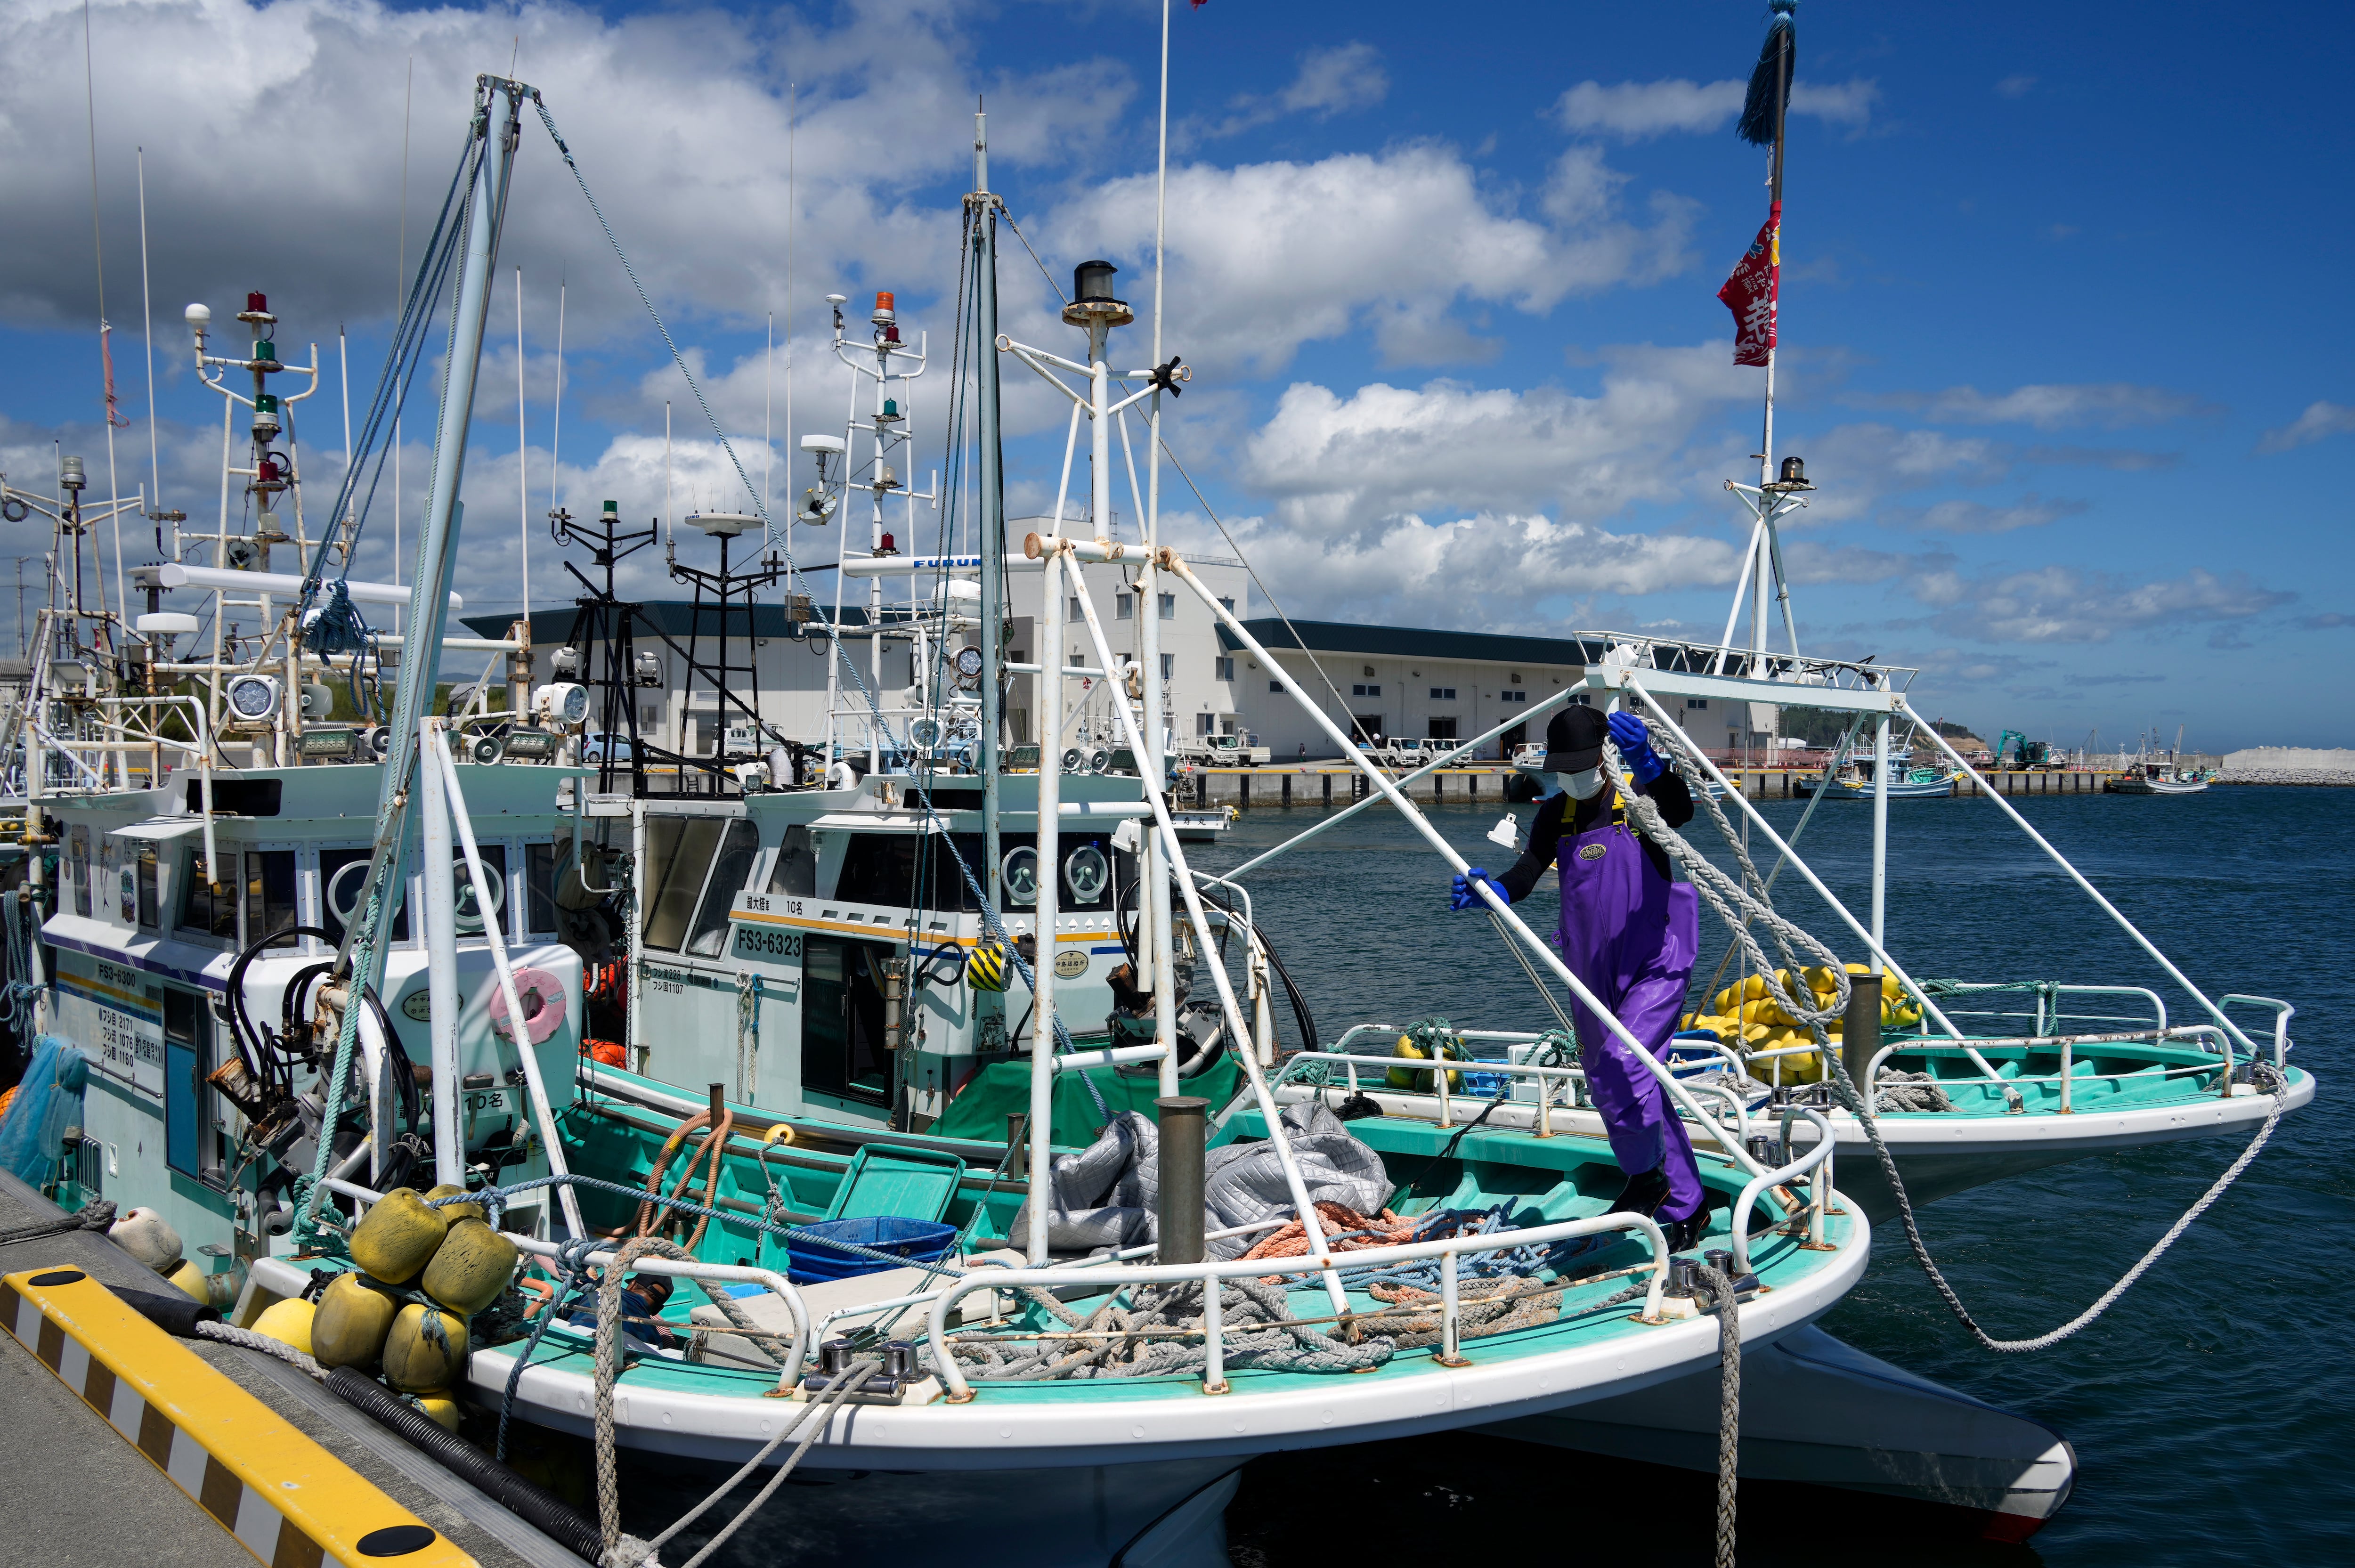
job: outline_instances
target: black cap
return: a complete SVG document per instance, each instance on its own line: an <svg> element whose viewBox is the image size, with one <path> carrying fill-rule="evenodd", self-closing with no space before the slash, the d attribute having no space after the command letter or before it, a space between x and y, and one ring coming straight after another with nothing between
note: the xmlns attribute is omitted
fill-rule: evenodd
<svg viewBox="0 0 2355 1568"><path fill-rule="evenodd" d="M1556 713L1548 724L1543 771L1552 773L1578 773L1598 766L1608 725L1604 714L1588 707L1570 706Z"/></svg>

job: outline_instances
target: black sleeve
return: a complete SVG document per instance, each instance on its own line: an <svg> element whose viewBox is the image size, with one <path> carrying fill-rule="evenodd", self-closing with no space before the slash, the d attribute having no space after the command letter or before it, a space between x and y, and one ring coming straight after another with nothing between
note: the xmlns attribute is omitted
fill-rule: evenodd
<svg viewBox="0 0 2355 1568"><path fill-rule="evenodd" d="M1663 821L1671 828L1680 828L1691 820L1695 808L1689 786L1673 767L1664 773L1641 793L1658 805Z"/></svg>
<svg viewBox="0 0 2355 1568"><path fill-rule="evenodd" d="M1561 835L1569 796L1559 794L1542 799L1528 833L1528 848L1513 866L1497 879L1512 902L1526 897L1541 875L1552 865ZM1689 800L1685 807L1689 816Z"/></svg>

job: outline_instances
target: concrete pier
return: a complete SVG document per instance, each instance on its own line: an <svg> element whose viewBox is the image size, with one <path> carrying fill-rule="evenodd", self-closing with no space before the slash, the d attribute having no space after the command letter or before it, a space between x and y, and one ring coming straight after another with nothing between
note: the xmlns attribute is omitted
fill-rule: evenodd
<svg viewBox="0 0 2355 1568"><path fill-rule="evenodd" d="M1181 802L1198 805L1231 805L1241 809L1285 808L1330 809L1361 800L1372 788L1360 772L1337 761L1198 770L1183 775L1178 790ZM1441 769L1407 785L1412 798L1425 804L1504 804L1515 771L1503 765L1475 765ZM1995 792L2009 796L2101 793L2105 782L2121 775L2112 771L2078 770L1993 771L1984 774ZM1799 782L1815 777L1818 769L1732 766L1723 770L1737 787L1754 799L1801 799ZM1969 778L1956 780L1957 797L1982 793ZM1409 770L1391 770L1389 776L1398 780Z"/></svg>
<svg viewBox="0 0 2355 1568"><path fill-rule="evenodd" d="M202 1499L178 1485L178 1449L170 1477L144 1453L147 1432L136 1447L17 1339L0 1332L0 1473L9 1477L17 1503L9 1519L10 1559L63 1568L152 1563L202 1568L252 1568L257 1559L214 1511L210 1472L199 1459L193 1473L205 1476ZM198 1340L176 1341L476 1563L504 1568L581 1568L581 1560L492 1499L284 1364L242 1349ZM160 1293L175 1288L99 1233L78 1232L0 1245L0 1275L34 1270L79 1271L107 1285ZM59 1218L59 1208L12 1177L0 1175L0 1232ZM278 1560L320 1564L316 1548Z"/></svg>

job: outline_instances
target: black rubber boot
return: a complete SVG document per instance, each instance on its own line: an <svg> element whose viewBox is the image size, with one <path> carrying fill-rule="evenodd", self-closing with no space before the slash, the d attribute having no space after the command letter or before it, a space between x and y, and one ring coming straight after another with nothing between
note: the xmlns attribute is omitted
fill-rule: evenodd
<svg viewBox="0 0 2355 1568"><path fill-rule="evenodd" d="M1663 1169L1656 1168L1629 1177L1622 1192L1610 1207L1609 1212L1631 1212L1651 1217L1668 1196L1668 1182Z"/></svg>
<svg viewBox="0 0 2355 1568"><path fill-rule="evenodd" d="M1705 1208L1682 1220L1660 1221L1669 1253L1685 1253L1697 1248L1708 1232L1708 1211Z"/></svg>

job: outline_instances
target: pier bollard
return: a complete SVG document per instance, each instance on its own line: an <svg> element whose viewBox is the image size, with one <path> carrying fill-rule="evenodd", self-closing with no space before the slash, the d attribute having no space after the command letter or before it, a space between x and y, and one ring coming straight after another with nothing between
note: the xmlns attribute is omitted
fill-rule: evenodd
<svg viewBox="0 0 2355 1568"><path fill-rule="evenodd" d="M1158 1121L1158 1155L1157 1231L1159 1261L1165 1264L1188 1264L1203 1261L1205 1244L1205 1164L1208 1100L1200 1096L1160 1096L1155 1101Z"/></svg>
<svg viewBox="0 0 2355 1568"><path fill-rule="evenodd" d="M1877 969L1870 975L1851 976L1851 990L1843 1017L1842 1059L1859 1093L1870 1094L1863 1081L1872 1060L1881 1048L1881 975Z"/></svg>
<svg viewBox="0 0 2355 1568"><path fill-rule="evenodd" d="M1006 1140L1010 1151L1007 1168L1015 1179L1024 1179L1028 1174L1028 1151L1025 1147L1028 1115L1022 1112L1009 1112L1006 1114L1007 1130Z"/></svg>

